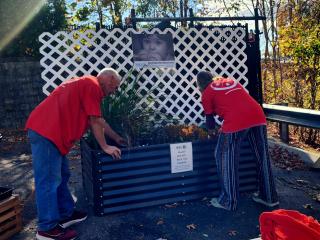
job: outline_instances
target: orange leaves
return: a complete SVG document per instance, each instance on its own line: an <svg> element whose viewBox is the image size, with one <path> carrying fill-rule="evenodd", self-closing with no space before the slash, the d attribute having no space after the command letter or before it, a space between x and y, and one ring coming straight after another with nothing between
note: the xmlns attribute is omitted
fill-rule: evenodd
<svg viewBox="0 0 320 240"><path fill-rule="evenodd" d="M170 125L165 127L165 130L170 139L179 139L183 141L187 141L202 140L207 139L208 133L203 129L202 129L195 125Z"/></svg>

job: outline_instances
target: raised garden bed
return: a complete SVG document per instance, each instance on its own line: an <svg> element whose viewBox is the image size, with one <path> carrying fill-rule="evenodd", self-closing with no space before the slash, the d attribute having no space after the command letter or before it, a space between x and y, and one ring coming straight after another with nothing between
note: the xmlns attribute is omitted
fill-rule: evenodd
<svg viewBox="0 0 320 240"><path fill-rule="evenodd" d="M118 212L145 207L178 202L216 196L218 195L220 186L218 180L214 155L215 140L207 141L197 141L192 143L193 153L193 171L177 173L171 173L171 165L170 144L162 144L126 149L122 149L122 160L113 160L111 157L100 150L95 150L91 148L84 138L81 141L81 151L83 182L88 202L93 205L95 214L100 216L111 213ZM240 186L240 192L249 192L256 190L256 162L249 145L249 141L244 141L241 147L241 154L239 166Z"/></svg>
<svg viewBox="0 0 320 240"><path fill-rule="evenodd" d="M116 132L126 138L130 147L122 150L122 160L114 160L108 155L101 151L93 135L89 133L86 137L81 140L81 147L83 182L89 203L93 204L96 215L100 215L145 207L215 196L219 193L219 184L214 157L215 139L208 141L208 134L206 130L194 124L182 124L184 121L164 111L159 103L160 99L155 98L152 89L149 93L140 88L145 79L139 77L139 72L132 70L123 80L120 89L115 96L109 96L103 101L102 108L103 116ZM241 148L240 171L240 181L241 191L251 191L256 189L256 164L247 140ZM182 171L172 171L176 166L171 159L177 159L178 155L171 155L170 143L184 143L186 142L193 143L183 146L187 152L187 161L183 158L181 162L193 167L187 168ZM165 98L170 96L160 96Z"/></svg>

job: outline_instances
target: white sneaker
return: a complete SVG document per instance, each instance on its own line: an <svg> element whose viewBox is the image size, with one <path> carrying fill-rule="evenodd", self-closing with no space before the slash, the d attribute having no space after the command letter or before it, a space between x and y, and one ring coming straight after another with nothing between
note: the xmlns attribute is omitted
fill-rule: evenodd
<svg viewBox="0 0 320 240"><path fill-rule="evenodd" d="M219 203L217 198L212 198L210 202L213 207L220 208L227 210L228 210L228 209Z"/></svg>
<svg viewBox="0 0 320 240"><path fill-rule="evenodd" d="M258 195L254 194L252 198L253 200L254 201L258 203L262 204L268 207L274 207L278 205L279 205L279 201L273 203L269 203L258 197Z"/></svg>

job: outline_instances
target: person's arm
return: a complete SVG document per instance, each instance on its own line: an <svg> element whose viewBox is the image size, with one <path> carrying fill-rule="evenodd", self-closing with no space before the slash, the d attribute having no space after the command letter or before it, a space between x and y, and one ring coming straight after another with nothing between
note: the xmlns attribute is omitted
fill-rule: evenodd
<svg viewBox="0 0 320 240"><path fill-rule="evenodd" d="M163 60L160 54L156 53L152 52L154 53L147 52L149 51L142 49L144 50L139 51L134 57L135 57L135 60L140 61L159 61Z"/></svg>
<svg viewBox="0 0 320 240"><path fill-rule="evenodd" d="M89 119L90 125L93 133L96 139L102 150L113 157L113 159L120 159L121 155L121 151L118 147L108 145L106 142L104 132L105 134L105 129L108 129L111 133L111 135L113 140L116 135L119 137L111 128L105 121L103 118L94 116L90 116ZM109 136L109 133L106 135Z"/></svg>
<svg viewBox="0 0 320 240"><path fill-rule="evenodd" d="M103 130L105 135L109 138L111 139L119 145L122 146L127 146L127 141L116 133L104 119L100 117L99 120L100 121L101 121L102 126L104 130ZM94 118L98 118L96 117L91 117Z"/></svg>
<svg viewBox="0 0 320 240"><path fill-rule="evenodd" d="M137 52L134 56L134 59L137 61L146 61L150 59L148 59L148 55L149 55L147 51L143 49L141 49L141 50Z"/></svg>
<svg viewBox="0 0 320 240"><path fill-rule="evenodd" d="M120 146L127 146L127 144L128 144L126 140L117 134L103 118L102 119L105 125L104 126L104 134L108 137L114 141Z"/></svg>
<svg viewBox="0 0 320 240"><path fill-rule="evenodd" d="M215 113L214 108L213 101L211 97L212 96L205 93L202 93L202 97L201 101L204 111L206 119L206 126L208 130L208 134L210 138L216 135L217 133L216 123L214 117Z"/></svg>
<svg viewBox="0 0 320 240"><path fill-rule="evenodd" d="M216 135L217 133L217 126L214 118L214 114L209 114L204 116L206 116L206 126L208 130L208 133L209 137L212 137Z"/></svg>
<svg viewBox="0 0 320 240"><path fill-rule="evenodd" d="M216 126L214 116L215 115L211 114L209 115L205 115L206 117L206 126L208 130L216 129L215 128L215 124Z"/></svg>

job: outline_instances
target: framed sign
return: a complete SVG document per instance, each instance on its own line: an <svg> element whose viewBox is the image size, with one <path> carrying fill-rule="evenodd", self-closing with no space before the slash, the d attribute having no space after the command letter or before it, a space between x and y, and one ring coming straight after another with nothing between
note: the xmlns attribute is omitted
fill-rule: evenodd
<svg viewBox="0 0 320 240"><path fill-rule="evenodd" d="M182 172L191 171L193 170L193 157L192 144L191 142L188 142L184 143L170 144L171 162L171 173L178 173Z"/></svg>
<svg viewBox="0 0 320 240"><path fill-rule="evenodd" d="M173 44L173 38L171 33L161 34L156 33L152 34L140 33L142 34L132 34L132 42L133 56L134 66L138 68L149 67L175 67L174 51Z"/></svg>

